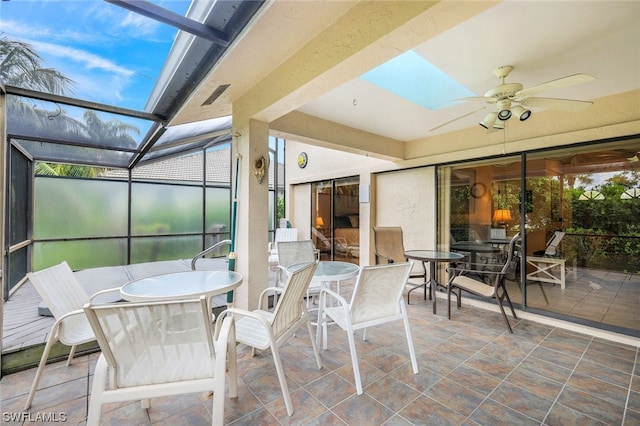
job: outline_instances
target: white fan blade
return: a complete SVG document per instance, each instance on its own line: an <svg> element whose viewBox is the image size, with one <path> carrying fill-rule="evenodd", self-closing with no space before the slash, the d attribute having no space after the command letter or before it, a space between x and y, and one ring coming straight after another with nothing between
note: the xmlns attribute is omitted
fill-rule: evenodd
<svg viewBox="0 0 640 426"><path fill-rule="evenodd" d="M523 106L536 107L548 109L553 109L565 111L576 112L585 110L593 104L593 102L587 101L575 100L548 98L533 97L524 99L518 102Z"/></svg>
<svg viewBox="0 0 640 426"><path fill-rule="evenodd" d="M453 101L480 101L485 102L491 104L495 104L493 103L497 102L498 98L494 97L463 97L465 98L461 98L450 100Z"/></svg>
<svg viewBox="0 0 640 426"><path fill-rule="evenodd" d="M519 98L528 97L544 91L548 91L584 83L595 80L595 77L585 74L576 74L562 78L521 90L515 94L515 99Z"/></svg>
<svg viewBox="0 0 640 426"><path fill-rule="evenodd" d="M429 131L433 131L445 126L458 120L468 116L484 109L486 109L486 107L481 107L481 108L474 110L463 115L457 117L451 120L437 126L429 130Z"/></svg>

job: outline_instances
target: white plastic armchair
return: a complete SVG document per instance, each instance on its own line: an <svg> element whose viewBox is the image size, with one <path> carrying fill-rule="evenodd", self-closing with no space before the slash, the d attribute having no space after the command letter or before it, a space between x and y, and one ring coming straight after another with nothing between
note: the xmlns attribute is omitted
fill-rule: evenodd
<svg viewBox="0 0 640 426"><path fill-rule="evenodd" d="M57 265L35 272L28 273L27 276L55 318L55 322L50 332L25 405L24 410L28 410L32 404L38 384L40 380L50 352L54 344L59 341L65 345L71 347L66 365L69 366L75 354L77 346L93 341L95 337L82 308L91 299L76 278L66 261ZM109 292L120 291L116 288L101 291L93 295L92 298Z"/></svg>
<svg viewBox="0 0 640 426"><path fill-rule="evenodd" d="M280 287L284 287L288 276L287 269L292 266L298 264L314 262L318 256L312 241L310 240L302 240L300 241L287 241L279 242L277 251L278 261L276 272L276 285Z"/></svg>
<svg viewBox="0 0 640 426"><path fill-rule="evenodd" d="M269 265L273 267L277 264L278 258L278 248L277 246L279 242L288 241L298 241L298 228L277 228L275 231L274 241L268 243L268 261Z"/></svg>
<svg viewBox="0 0 640 426"><path fill-rule="evenodd" d="M143 408L149 408L149 398L198 392L213 392L212 425L224 425L225 382L227 366L228 368L230 398L237 396L236 350L233 317L225 318L215 340L206 297L198 299L140 303L123 303L95 306L87 304L84 309L102 351L96 365L88 412L87 425L96 425L100 423L102 404L142 399Z"/></svg>
<svg viewBox="0 0 640 426"><path fill-rule="evenodd" d="M414 374L418 374L418 369L406 307L402 296L412 268L412 263L394 263L390 264L362 267L358 276L350 303L337 293L324 287L320 293L320 298L316 344L320 345L321 334L324 338L323 348L326 349L327 335L327 321L331 320L346 332L349 343L357 393L359 395L363 393L354 338L354 331L363 329L363 340L366 340L366 328L377 325L399 320L403 320L411 362ZM327 306L327 296L339 303Z"/></svg>
<svg viewBox="0 0 640 426"><path fill-rule="evenodd" d="M287 412L290 417L293 413L293 408L287 385L283 368L279 353L279 349L298 329L306 324L313 348L318 368L322 368L320 359L313 335L304 297L317 266L317 261L307 264L294 272L290 275L284 288L278 287L272 287L265 289L261 295L258 310L248 311L237 308L230 308L222 312L218 317L218 321L228 315L233 315L236 320L236 340L253 348L262 350L271 349L278 378L284 399ZM273 291L280 292L281 295L272 313L261 307L266 295Z"/></svg>

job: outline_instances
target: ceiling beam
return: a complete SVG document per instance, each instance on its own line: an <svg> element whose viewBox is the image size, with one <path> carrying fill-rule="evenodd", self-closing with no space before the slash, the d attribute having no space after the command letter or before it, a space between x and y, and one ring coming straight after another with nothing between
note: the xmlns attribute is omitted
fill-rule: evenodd
<svg viewBox="0 0 640 426"><path fill-rule="evenodd" d="M308 115L298 111L294 111L270 123L270 129L272 135L341 151L392 161L405 160L405 143L389 138L346 126L333 122Z"/></svg>
<svg viewBox="0 0 640 426"><path fill-rule="evenodd" d="M181 30L225 47L229 46L229 37L223 32L158 6L145 0L104 0L107 2L171 26Z"/></svg>

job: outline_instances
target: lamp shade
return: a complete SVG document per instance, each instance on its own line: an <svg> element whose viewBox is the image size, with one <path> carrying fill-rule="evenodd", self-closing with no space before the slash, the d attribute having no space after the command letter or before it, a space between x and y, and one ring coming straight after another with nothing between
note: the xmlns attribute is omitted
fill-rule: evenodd
<svg viewBox="0 0 640 426"><path fill-rule="evenodd" d="M322 217L321 216L317 216L316 219L316 227L322 228L323 226L324 228L324 222Z"/></svg>
<svg viewBox="0 0 640 426"><path fill-rule="evenodd" d="M509 222L513 219L512 218L510 210L506 209L498 209L494 211L492 219L493 222Z"/></svg>
<svg viewBox="0 0 640 426"><path fill-rule="evenodd" d="M491 129L496 121L499 115L495 112L490 112L479 124L483 127L487 129Z"/></svg>
<svg viewBox="0 0 640 426"><path fill-rule="evenodd" d="M516 106L515 106L511 109L514 114L518 117L520 121L524 121L528 119L531 115L531 111L522 107L522 106L518 105Z"/></svg>
<svg viewBox="0 0 640 426"><path fill-rule="evenodd" d="M510 109L511 107L511 101L508 99L501 99L497 101L498 117L500 120L504 121L508 120L511 116L512 114Z"/></svg>

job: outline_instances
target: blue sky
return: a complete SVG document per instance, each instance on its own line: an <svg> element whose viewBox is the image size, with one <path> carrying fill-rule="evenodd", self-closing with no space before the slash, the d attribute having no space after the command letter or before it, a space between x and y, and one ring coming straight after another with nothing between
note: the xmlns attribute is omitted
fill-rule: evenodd
<svg viewBox="0 0 640 426"><path fill-rule="evenodd" d="M451 106L451 100L474 95L474 93L462 86L411 49L364 74L362 78L382 88L408 100L429 110L436 110Z"/></svg>
<svg viewBox="0 0 640 426"><path fill-rule="evenodd" d="M100 0L12 0L0 2L0 32L7 37L29 43L43 57L43 67L55 68L74 81L72 97L137 110L143 110L150 93L155 84L174 39L177 31L173 28ZM170 1L154 0L155 4L184 15L191 4L191 0L176 0Z"/></svg>

